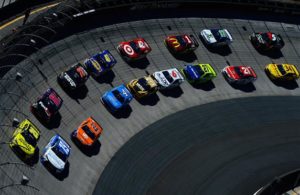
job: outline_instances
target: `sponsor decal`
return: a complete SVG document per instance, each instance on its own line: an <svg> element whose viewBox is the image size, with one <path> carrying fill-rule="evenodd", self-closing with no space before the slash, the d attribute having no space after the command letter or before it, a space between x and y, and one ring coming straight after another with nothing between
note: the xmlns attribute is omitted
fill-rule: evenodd
<svg viewBox="0 0 300 195"><path fill-rule="evenodd" d="M170 40L175 48L181 47L180 46L180 44L176 38L170 38Z"/></svg>
<svg viewBox="0 0 300 195"><path fill-rule="evenodd" d="M108 54L106 54L105 53L104 58L106 62L111 62L111 59Z"/></svg>
<svg viewBox="0 0 300 195"><path fill-rule="evenodd" d="M177 74L175 70L174 69L171 73L172 77L176 78L177 76Z"/></svg>
<svg viewBox="0 0 300 195"><path fill-rule="evenodd" d="M131 46L127 45L124 45L124 50L127 54L132 55L134 54L134 52Z"/></svg>

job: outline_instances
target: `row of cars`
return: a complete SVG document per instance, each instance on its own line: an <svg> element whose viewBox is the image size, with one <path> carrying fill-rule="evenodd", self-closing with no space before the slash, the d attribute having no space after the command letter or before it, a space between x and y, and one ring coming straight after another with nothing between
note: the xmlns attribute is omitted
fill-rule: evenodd
<svg viewBox="0 0 300 195"><path fill-rule="evenodd" d="M217 74L213 67L209 64L189 64L179 69L174 68L158 71L140 78L134 79L127 83L116 87L104 93L100 99L103 104L112 112L117 112L130 103L133 98L140 99L155 93L159 90L168 90L178 86L186 80L192 84L199 84L208 82L215 78ZM107 49L102 52L98 53L83 61L72 66L57 77L58 83L66 90L76 90L83 86L90 76L95 77L99 77L112 69L117 62L113 56ZM11 148L19 154L22 154L24 158L31 158L37 151L37 143L40 137L40 132L36 126L29 120L25 119L18 126L14 133L10 142ZM66 166L67 160L70 154L71 146L60 135L56 134L50 140L43 150L40 158L42 163L53 168L58 172L62 172ZM62 99L54 89L50 88L31 105L31 112L40 120L50 123L61 107L63 103ZM99 123L90 116L80 124L78 128L71 133L72 140L84 146L93 146L101 134L103 129ZM145 57L151 50L149 44L142 38L137 38L130 41L120 43L117 48L121 56L127 61L137 60ZM199 45L194 35L184 35L168 36L164 41L165 45L173 54L184 54L196 50ZM256 80L257 76L253 68L246 66L227 66L221 71L227 81L231 83L242 85ZM232 38L227 29L206 29L200 32L200 36L204 43L211 47L222 47L232 43ZM270 32L265 33L254 33L249 37L254 46L263 50L278 49L282 48L284 44L280 36ZM290 80L299 78L299 73L297 69L294 65L284 64L268 64L265 69L271 79Z"/></svg>

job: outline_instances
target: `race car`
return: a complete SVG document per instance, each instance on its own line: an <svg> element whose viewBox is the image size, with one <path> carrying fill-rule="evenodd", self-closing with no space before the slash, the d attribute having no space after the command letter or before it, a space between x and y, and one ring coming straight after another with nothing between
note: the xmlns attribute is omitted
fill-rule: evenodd
<svg viewBox="0 0 300 195"><path fill-rule="evenodd" d="M265 70L269 77L273 80L295 80L299 78L299 72L295 65L287 64L268 64L265 68Z"/></svg>
<svg viewBox="0 0 300 195"><path fill-rule="evenodd" d="M258 33L254 33L249 36L249 38L251 42L256 49L265 50L277 49L281 49L285 44L282 38L279 34L275 34L271 32L266 32L264 33L260 32Z"/></svg>
<svg viewBox="0 0 300 195"><path fill-rule="evenodd" d="M132 93L135 97L139 99L140 98L147 96L156 92L158 88L157 85L156 81L150 76L145 76L139 79L134 79L130 81L127 85L127 87Z"/></svg>
<svg viewBox="0 0 300 195"><path fill-rule="evenodd" d="M57 172L55 173L60 173L64 170L67 163L67 160L70 155L71 147L59 134L57 134L51 138L49 143L47 144L43 150L41 157L41 163L48 166L48 167L53 169Z"/></svg>
<svg viewBox="0 0 300 195"><path fill-rule="evenodd" d="M227 29L205 29L200 32L200 35L204 41L208 46L216 47L221 46L225 46L231 44L233 40L231 35Z"/></svg>
<svg viewBox="0 0 300 195"><path fill-rule="evenodd" d="M114 112L119 110L129 104L133 97L129 90L128 90L124 84L123 84L119 86L118 86L103 94L103 95L101 98L101 102L106 106L112 111Z"/></svg>
<svg viewBox="0 0 300 195"><path fill-rule="evenodd" d="M32 113L41 119L47 121L45 122L50 122L53 116L58 113L59 110L62 105L63 101L59 95L58 95L54 89L50 88L45 91L45 92L42 96L38 98L36 102L35 102L31 105L31 109Z"/></svg>
<svg viewBox="0 0 300 195"><path fill-rule="evenodd" d="M72 66L67 70L61 73L57 78L58 83L63 87L68 90L74 90L79 88L84 85L87 80L89 76L82 64L78 63L78 64Z"/></svg>
<svg viewBox="0 0 300 195"><path fill-rule="evenodd" d="M178 35L176 36L168 36L164 41L165 45L169 48L172 53L184 53L194 51L199 45L197 41L193 35Z"/></svg>
<svg viewBox="0 0 300 195"><path fill-rule="evenodd" d="M115 58L113 56L108 50L103 50L105 51L96 54L89 58L84 61L84 64L88 71L92 76L97 77L112 69L113 67L117 62Z"/></svg>
<svg viewBox="0 0 300 195"><path fill-rule="evenodd" d="M179 86L184 80L184 78L178 70L177 68L173 68L169 69L155 72L151 75L154 77L158 84L158 89L161 90L166 89L170 89Z"/></svg>
<svg viewBox="0 0 300 195"><path fill-rule="evenodd" d="M142 38L137 38L135 39L130 41L122 42L119 44L117 48L120 54L125 60L130 61L137 60L146 57L146 56L151 50L151 48L146 41Z"/></svg>
<svg viewBox="0 0 300 195"><path fill-rule="evenodd" d="M251 82L254 82L257 78L257 76L255 72L252 67L248 66L227 66L223 68L222 73L228 82L232 84L247 84Z"/></svg>
<svg viewBox="0 0 300 195"><path fill-rule="evenodd" d="M14 132L11 140L9 146L15 151L19 154L26 159L31 157L35 154L37 146L37 143L40 137L40 132L38 129L29 119L25 119L19 124L17 128Z"/></svg>
<svg viewBox="0 0 300 195"><path fill-rule="evenodd" d="M81 144L85 146L91 146L97 141L101 134L103 130L103 129L100 124L95 121L92 117L89 117L81 123L79 127L71 133L71 137L76 139L76 140L80 141Z"/></svg>
<svg viewBox="0 0 300 195"><path fill-rule="evenodd" d="M187 80L191 83L203 83L211 80L217 76L216 72L210 64L198 64L194 65L188 65L184 67L184 68L180 70Z"/></svg>

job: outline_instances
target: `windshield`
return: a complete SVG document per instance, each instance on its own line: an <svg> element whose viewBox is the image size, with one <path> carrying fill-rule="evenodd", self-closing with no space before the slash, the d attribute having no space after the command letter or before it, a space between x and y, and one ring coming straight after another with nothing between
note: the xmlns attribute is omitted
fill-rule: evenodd
<svg viewBox="0 0 300 195"><path fill-rule="evenodd" d="M186 46L186 41L184 40L182 36L176 36L176 38L180 44L182 46Z"/></svg>
<svg viewBox="0 0 300 195"><path fill-rule="evenodd" d="M61 151L62 149L60 151L58 144L59 146L59 140L52 149L52 150L59 158L65 162L66 160L66 155Z"/></svg>
<svg viewBox="0 0 300 195"><path fill-rule="evenodd" d="M88 126L84 125L82 128L87 135L92 139L95 139L95 137L94 133L90 130Z"/></svg>
<svg viewBox="0 0 300 195"><path fill-rule="evenodd" d="M220 29L212 29L211 31L217 41L222 41L220 42L225 41L228 39L227 34L224 30Z"/></svg>
<svg viewBox="0 0 300 195"><path fill-rule="evenodd" d="M278 65L278 67L277 65L278 69L283 76L284 74L285 76L286 72L283 67L282 65Z"/></svg>
<svg viewBox="0 0 300 195"><path fill-rule="evenodd" d="M270 44L270 43L273 41L269 38L268 33L262 33L261 35L264 41Z"/></svg>
<svg viewBox="0 0 300 195"><path fill-rule="evenodd" d="M34 136L30 133L28 129L25 130L21 133L24 138L28 144L29 144L35 147L37 143L37 142Z"/></svg>
<svg viewBox="0 0 300 195"><path fill-rule="evenodd" d="M140 49L134 41L130 41L132 42L129 42L129 44L136 53L140 53L142 51Z"/></svg>
<svg viewBox="0 0 300 195"><path fill-rule="evenodd" d="M124 98L118 90L116 90L112 91L113 94L119 102L123 103L125 100Z"/></svg>
<svg viewBox="0 0 300 195"><path fill-rule="evenodd" d="M172 83L174 79L171 77L168 71L164 71L162 72L165 77L168 81L170 83Z"/></svg>
<svg viewBox="0 0 300 195"><path fill-rule="evenodd" d="M241 72L239 67L234 67L235 72L241 77L244 77L244 74Z"/></svg>
<svg viewBox="0 0 300 195"><path fill-rule="evenodd" d="M150 87L147 82L145 78L140 78L138 81L139 84L143 87L145 91L149 91L150 89Z"/></svg>
<svg viewBox="0 0 300 195"><path fill-rule="evenodd" d="M107 64L105 62L99 54L95 55L93 57L94 61L95 60L102 65L103 65Z"/></svg>

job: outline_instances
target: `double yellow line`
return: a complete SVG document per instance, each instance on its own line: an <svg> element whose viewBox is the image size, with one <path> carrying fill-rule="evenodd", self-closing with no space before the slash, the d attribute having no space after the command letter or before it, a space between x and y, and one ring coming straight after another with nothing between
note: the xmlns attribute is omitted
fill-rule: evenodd
<svg viewBox="0 0 300 195"><path fill-rule="evenodd" d="M50 5L48 5L40 8L34 9L36 10L31 11L30 15L40 12L46 9L50 9L49 8L57 6L60 3L55 3ZM10 25L24 18L25 16L23 15L21 16L20 16L6 23L1 26L0 25L0 30L1 30Z"/></svg>

